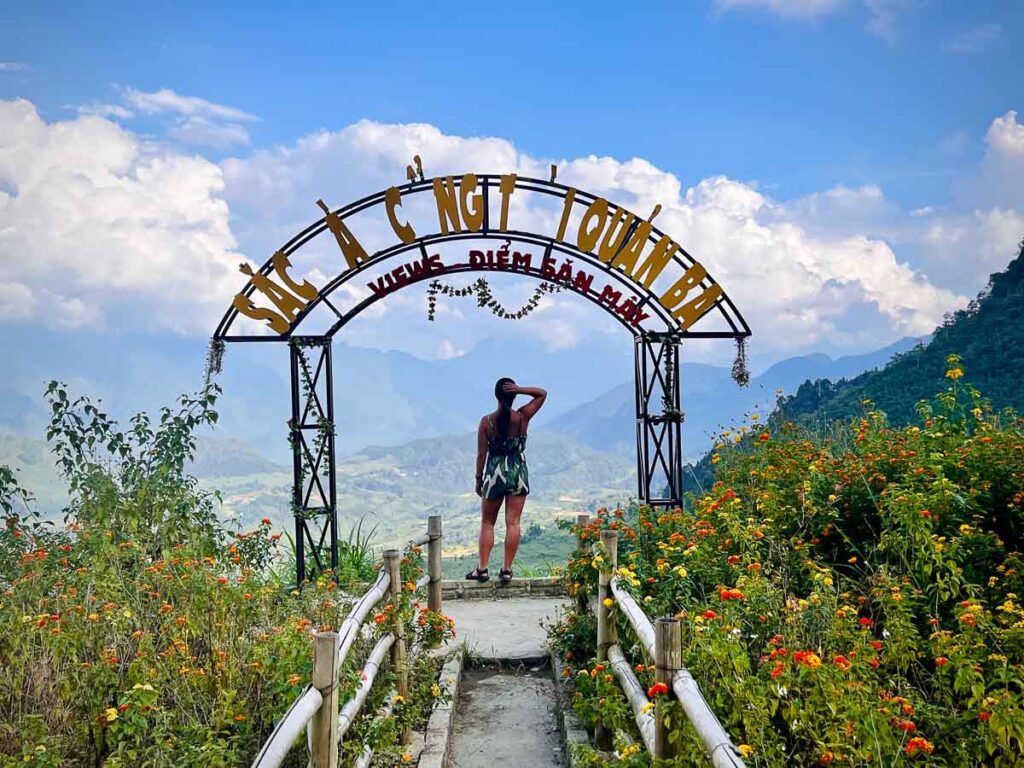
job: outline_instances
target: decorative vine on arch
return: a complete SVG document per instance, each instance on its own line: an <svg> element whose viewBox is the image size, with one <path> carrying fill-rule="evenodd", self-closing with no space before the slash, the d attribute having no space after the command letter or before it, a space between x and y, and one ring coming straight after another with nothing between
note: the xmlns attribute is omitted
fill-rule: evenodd
<svg viewBox="0 0 1024 768"><path fill-rule="evenodd" d="M247 279L215 330L208 361L209 374L220 369L224 342L290 342L292 392L290 438L295 448L293 494L299 581L338 563L331 338L369 307L406 287L427 281L428 317L433 320L438 294L454 298L474 296L478 305L505 319L521 319L534 311L545 294L570 291L599 306L634 336L638 497L649 504L681 504L682 466L679 347L685 339L730 338L738 343L734 377L741 385L747 382L744 342L751 330L729 297L704 266L654 224L660 205L645 219L596 195L555 182L556 167L548 180L511 175L468 174L425 179L419 162L407 169L408 181L334 210L318 199L322 216L283 245L257 270L247 263L239 267ZM508 309L494 295L485 276L460 289L440 278L469 272L513 274L541 282L522 308ZM293 260L301 257L303 247L320 237L337 245L337 270L321 286L293 274ZM518 222L531 211L531 203L553 215L545 219L558 222L549 230ZM372 235L378 237L382 227L394 240L371 252L364 245Z"/></svg>

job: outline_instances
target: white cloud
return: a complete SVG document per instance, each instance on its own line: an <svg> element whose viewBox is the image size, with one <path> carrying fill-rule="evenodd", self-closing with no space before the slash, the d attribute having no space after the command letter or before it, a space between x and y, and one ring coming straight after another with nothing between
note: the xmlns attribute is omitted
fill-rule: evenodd
<svg viewBox="0 0 1024 768"><path fill-rule="evenodd" d="M937 287L898 258L886 243L859 233L812 233L795 222L786 205L764 195L754 185L719 176L685 188L679 179L645 161L592 156L558 161L558 181L601 194L645 216L658 202L664 207L657 221L718 278L756 331L761 347L787 351L811 348L824 343L841 347L862 347L932 330L945 312L964 303L963 295ZM286 147L258 151L249 158L224 161L226 192L242 242L250 251L268 253L317 217L313 202L320 197L335 206L403 180L405 167L415 153L421 155L427 175L464 172L511 172L547 178L549 160L527 156L507 140L464 138L447 135L428 125L385 125L364 121L335 132L318 132ZM594 308L576 299L559 296L544 308L536 325L553 344L572 345L597 325ZM803 202L806 207L828 207L836 214L888 205L878 187L837 188ZM515 222L551 232L557 222L555 213L513 197ZM445 330L455 347L466 348L496 327L488 318L475 316L473 321ZM396 328L411 328L426 309L423 297L410 290L413 300L407 305L394 301L388 321ZM308 263L328 274L336 270L337 255L334 243L325 239L308 244ZM394 240L385 223L377 229L363 227L359 234L371 250ZM864 316L878 318L868 338L863 337ZM378 337L389 332L378 322L372 330Z"/></svg>
<svg viewBox="0 0 1024 768"><path fill-rule="evenodd" d="M892 45L898 38L897 16L908 6L915 4L916 0L859 0L853 3L842 0L714 0L714 9L719 12L753 10L767 12L785 20L814 21L836 14L851 5L861 4L867 13L865 28L871 33L884 39Z"/></svg>
<svg viewBox="0 0 1024 768"><path fill-rule="evenodd" d="M715 0L714 6L716 10L723 11L749 9L757 9L767 11L784 18L797 19L811 19L820 18L831 14L846 5L846 0Z"/></svg>
<svg viewBox="0 0 1024 768"><path fill-rule="evenodd" d="M174 139L185 144L222 149L238 145L249 145L251 141L248 131L242 126L236 123L218 123L201 116L194 116L180 119L168 130L168 134Z"/></svg>
<svg viewBox="0 0 1024 768"><path fill-rule="evenodd" d="M101 117L85 115L69 121L45 123L31 103L21 100L0 102L0 188L12 191L0 194L0 282L6 314L64 327L102 324L108 313L137 313L134 320L141 327L161 327L207 333L239 284L237 264L240 260L228 222L228 207L221 196L223 181L220 169L208 160L144 146L132 133Z"/></svg>
<svg viewBox="0 0 1024 768"><path fill-rule="evenodd" d="M134 114L130 109L118 104L103 103L93 102L85 105L81 105L75 108L78 113L84 115L94 115L119 119L126 120L133 118Z"/></svg>
<svg viewBox="0 0 1024 768"><path fill-rule="evenodd" d="M20 72L27 71L31 68L27 64L20 62L0 62L0 72Z"/></svg>
<svg viewBox="0 0 1024 768"><path fill-rule="evenodd" d="M130 87L123 90L124 99L142 114L161 114L168 113L186 116L197 116L221 120L254 121L257 117L242 110L208 101L198 97L181 95L170 89L163 89L152 92L145 92Z"/></svg>
<svg viewBox="0 0 1024 768"><path fill-rule="evenodd" d="M244 251L257 263L321 215L314 203L320 197L335 207L405 179L404 167L419 153L428 176L459 172L511 172L547 178L550 160L528 156L506 139L449 136L430 124L386 125L365 120L337 131L319 131L286 146L258 149L248 157L224 160L220 165L145 141L110 120L92 114L47 124L28 101L0 102L0 311L7 321L35 321L67 326L98 325L137 311L140 324L207 334L245 280L236 270ZM750 322L762 352L789 353L824 347L832 350L872 348L905 335L926 333L981 286L984 274L1004 266L1024 228L1020 207L1008 202L951 209L925 206L905 213L875 185L837 187L793 200L776 200L754 184L716 175L689 185L645 160L589 156L558 161L559 181L602 195L643 215L662 204L658 224L712 271ZM425 323L425 288L405 291L379 303L347 331L348 339L379 347L403 347L428 356L457 354L491 333L537 334L554 346L570 346L595 333L620 333L616 323L588 303L568 294L546 298L535 315L514 327L465 303L441 302L437 325ZM337 246L324 235L305 245L294 260L297 272L322 285L338 271ZM1021 152L1021 126L1009 111L991 123L987 161L1004 166ZM526 195L513 197L511 214L519 226L553 232L558 211ZM522 305L536 284L506 276L494 277L495 292L507 307ZM386 221L379 215L362 220L357 231L369 251L395 241ZM350 284L338 300L358 301L368 293L364 285ZM411 216L430 201L409 201L402 212Z"/></svg>
<svg viewBox="0 0 1024 768"><path fill-rule="evenodd" d="M986 134L986 141L993 152L1003 155L1020 158L1024 157L1024 124L1017 122L1017 111L1010 110L1002 116L995 118Z"/></svg>
<svg viewBox="0 0 1024 768"><path fill-rule="evenodd" d="M946 49L951 52L965 54L979 53L985 50L1002 35L1002 26L996 23L986 23L964 30L952 38L946 45Z"/></svg>

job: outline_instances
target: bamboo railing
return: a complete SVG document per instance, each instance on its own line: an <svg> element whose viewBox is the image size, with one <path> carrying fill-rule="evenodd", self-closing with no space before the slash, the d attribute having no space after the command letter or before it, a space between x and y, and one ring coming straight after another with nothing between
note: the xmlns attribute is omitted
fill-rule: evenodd
<svg viewBox="0 0 1024 768"><path fill-rule="evenodd" d="M746 768L740 753L706 701L691 673L682 665L681 624L676 618L660 618L653 624L638 603L622 586L616 574L618 533L614 530L601 530L601 538L605 558L610 568L599 573L596 609L597 617L597 660L611 665L630 705L639 731L647 749L657 759L672 758L679 745L670 743L663 710L665 698L678 700L684 713L699 736L711 765L717 768ZM603 601L611 597L636 634L645 657L655 666L655 683L665 683L669 690L668 697L657 697L652 715L649 700L617 643L617 629L609 607ZM612 734L599 725L595 737L600 748L610 748ZM576 520L581 525L587 525L590 516L580 515Z"/></svg>
<svg viewBox="0 0 1024 768"><path fill-rule="evenodd" d="M352 698L340 706L337 687L342 667L370 612L387 597L398 597L402 588L400 572L401 550L393 549L384 552L381 572L375 582L352 607L336 632L315 632L312 682L296 699L282 717L252 763L252 768L279 768L303 730L307 731L311 768L338 768L339 744L365 702L387 654L397 679L395 693L408 696L408 666L406 659L405 630L397 611L389 632L378 640L363 666L361 683ZM416 583L417 590L428 587L428 610L440 612L441 608L441 566L442 528L440 515L428 517L428 532L410 541L408 547L428 546L427 571ZM362 768L369 765L374 753L368 744L355 763ZM391 709L390 703L382 714L387 715ZM409 740L406 732L402 740Z"/></svg>

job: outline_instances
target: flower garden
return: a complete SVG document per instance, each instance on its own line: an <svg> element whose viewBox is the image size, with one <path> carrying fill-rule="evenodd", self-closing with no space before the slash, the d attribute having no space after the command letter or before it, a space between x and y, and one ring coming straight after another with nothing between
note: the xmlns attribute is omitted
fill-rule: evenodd
<svg viewBox="0 0 1024 768"><path fill-rule="evenodd" d="M0 766L201 766L211 768L248 765L283 713L311 678L313 629L336 628L351 602L377 574L367 552L350 552L336 581L326 576L295 591L287 546L265 520L253 531L231 531L216 522L214 496L201 491L184 470L194 450L194 430L215 421L216 387L163 411L156 424L140 413L124 433L90 400L71 400L56 382L48 389L53 415L48 436L73 497L65 526L52 525L26 512L32 501L7 468L0 466L0 502L5 519L0 534ZM393 703L391 716L373 718L391 687L387 670L343 745L343 764L350 764L367 742L375 747L377 764L402 764L401 731L422 726L441 691L436 684L439 660L423 656L412 659L409 697ZM377 633L385 633L396 611L406 625L406 636L426 647L452 634L451 621L416 604L412 593L423 566L418 550L402 560L403 598L388 603L372 622ZM362 661L377 638L368 636L354 648L342 676L342 701L355 690ZM305 747L293 749L291 765L306 765Z"/></svg>
<svg viewBox="0 0 1024 768"><path fill-rule="evenodd" d="M753 415L745 426L722 435L713 458L717 479L684 511L638 507L602 513L576 532L582 548L567 563L571 589L586 595L595 594L598 569L608 568L600 548L600 529L618 529L618 575L651 617L673 615L683 620L684 662L749 765L881 765L1011 766L1024 763L1024 572L1024 422L1012 412L995 413L965 381L958 357L948 359L949 388L930 403L920 404L918 424L896 429L866 401L862 419L815 433ZM587 612L569 612L550 631L551 643L567 665L576 713L588 727L604 726L621 733L614 754L591 751L580 757L584 765L650 765L650 758L637 745L631 711L613 676L594 660L594 618ZM680 710L670 716L673 737L683 748L671 764L704 765L707 759ZM619 620L620 639L651 699L663 696L625 621Z"/></svg>

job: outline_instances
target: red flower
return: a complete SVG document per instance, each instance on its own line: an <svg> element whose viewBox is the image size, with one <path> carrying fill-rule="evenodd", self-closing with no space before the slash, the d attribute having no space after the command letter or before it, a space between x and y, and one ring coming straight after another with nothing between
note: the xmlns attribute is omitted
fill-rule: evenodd
<svg viewBox="0 0 1024 768"><path fill-rule="evenodd" d="M894 724L896 728L903 731L908 733L916 731L916 725L914 722L907 720L900 721L896 721Z"/></svg>
<svg viewBox="0 0 1024 768"><path fill-rule="evenodd" d="M766 433L761 433L759 436L759 440L762 442L767 442L770 438L770 437L769 433L765 432Z"/></svg>
<svg viewBox="0 0 1024 768"><path fill-rule="evenodd" d="M841 655L835 656L833 661L836 666L844 671L850 668L851 664L849 660L845 656Z"/></svg>
<svg viewBox="0 0 1024 768"><path fill-rule="evenodd" d="M992 713L985 711L980 712L978 717L981 722L986 722L990 717Z"/></svg>
<svg viewBox="0 0 1024 768"><path fill-rule="evenodd" d="M701 616L706 620L712 620L716 618L717 614L711 610L706 610Z"/></svg>
<svg viewBox="0 0 1024 768"><path fill-rule="evenodd" d="M668 693L668 686L664 683L659 682L651 686L648 690L647 694L649 699L653 699L660 695L664 695Z"/></svg>
<svg viewBox="0 0 1024 768"><path fill-rule="evenodd" d="M776 664L771 673L772 679L777 679L782 673L784 669L784 664L780 662Z"/></svg>
<svg viewBox="0 0 1024 768"><path fill-rule="evenodd" d="M875 624L873 620L867 617L861 617L859 621L860 626L867 628L867 627L871 627Z"/></svg>
<svg viewBox="0 0 1024 768"><path fill-rule="evenodd" d="M869 645L875 650L881 650L882 646L882 641L873 640L869 641Z"/></svg>
<svg viewBox="0 0 1024 768"><path fill-rule="evenodd" d="M941 667L947 665L949 662L949 658L942 656L935 659L935 665Z"/></svg>

